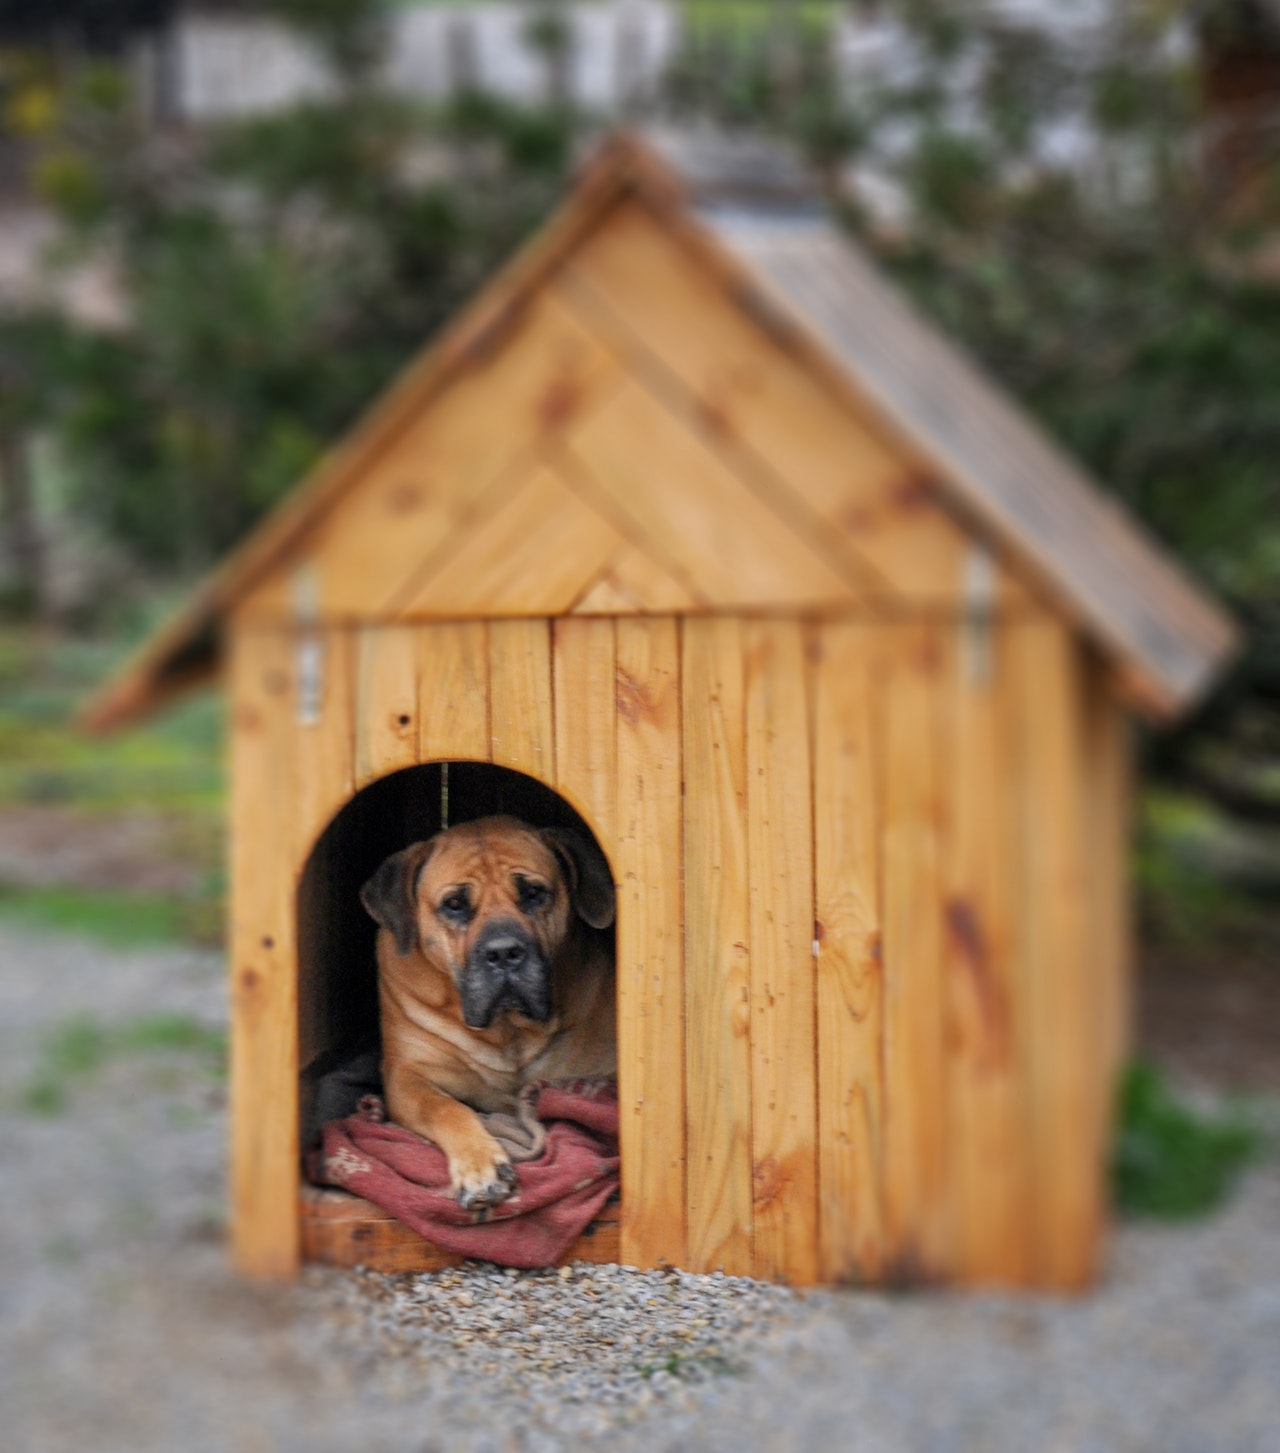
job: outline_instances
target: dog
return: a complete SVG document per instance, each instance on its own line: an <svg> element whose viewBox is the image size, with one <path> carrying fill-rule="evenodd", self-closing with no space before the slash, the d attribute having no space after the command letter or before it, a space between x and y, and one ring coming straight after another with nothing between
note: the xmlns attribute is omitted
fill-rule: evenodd
<svg viewBox="0 0 1280 1453"><path fill-rule="evenodd" d="M593 840L558 827L538 830L512 817L496 816L459 824L387 858L361 889L362 904L379 925L377 949L384 1091L390 1119L437 1145L447 1157L452 1193L468 1211L497 1204L514 1191L515 1173L507 1155L476 1112L515 1114L522 1088L532 1082L616 1074L615 973L612 934L617 898L607 862Z"/></svg>

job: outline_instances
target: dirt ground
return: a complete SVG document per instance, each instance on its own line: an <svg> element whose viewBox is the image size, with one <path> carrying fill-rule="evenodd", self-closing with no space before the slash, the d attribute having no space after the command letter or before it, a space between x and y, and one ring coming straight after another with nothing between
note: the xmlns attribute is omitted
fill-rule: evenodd
<svg viewBox="0 0 1280 1453"><path fill-rule="evenodd" d="M838 1293L793 1298L735 1336L723 1375L633 1380L608 1411L574 1401L555 1381L491 1383L475 1376L473 1348L396 1319L396 1290L370 1297L347 1273L316 1272L291 1288L252 1286L231 1276L225 1254L224 964L218 952L169 946L111 951L88 939L9 923L0 915L0 1331L0 1448L6 1453L428 1453L609 1447L612 1453L688 1449L954 1453L1272 1453L1280 1420L1280 1161L1274 1145L1220 1214L1188 1227L1128 1226L1115 1235L1101 1288L1079 1301L1029 1297ZM1247 1090L1279 1129L1276 965L1246 957L1215 965L1168 952L1145 972L1137 1018L1140 1044L1206 1093ZM22 862L29 882L78 881L50 823L0 819L0 863ZM100 872L122 889L165 839L141 828L102 837Z"/></svg>

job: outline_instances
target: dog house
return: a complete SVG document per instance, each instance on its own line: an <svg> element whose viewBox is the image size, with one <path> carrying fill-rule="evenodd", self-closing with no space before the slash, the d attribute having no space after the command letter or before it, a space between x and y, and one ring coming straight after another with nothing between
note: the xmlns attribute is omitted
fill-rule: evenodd
<svg viewBox="0 0 1280 1453"><path fill-rule="evenodd" d="M1126 1036L1128 714L1173 717L1198 699L1234 648L1231 623L970 364L904 305L828 218L789 164L748 146L627 137L604 145L554 218L91 707L96 726L124 724L222 667L230 694L233 1241L242 1268L289 1275L304 1252L390 1267L431 1261L360 1201L321 1213L299 1193L299 1074L343 1029L342 974L370 975L372 963L341 947L365 855L427 835L440 821L501 807L580 818L603 845L616 878L623 1189L615 1224L587 1254L792 1280L942 1280L1068 1288L1087 1282L1103 1245L1109 1107Z"/></svg>

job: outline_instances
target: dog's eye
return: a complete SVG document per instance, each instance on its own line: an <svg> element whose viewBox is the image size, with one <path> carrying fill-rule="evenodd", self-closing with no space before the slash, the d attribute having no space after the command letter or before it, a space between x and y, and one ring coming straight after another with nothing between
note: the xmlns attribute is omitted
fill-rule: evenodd
<svg viewBox="0 0 1280 1453"><path fill-rule="evenodd" d="M530 911L545 907L551 898L551 890L544 884L523 879L517 879L517 885L519 904L522 910Z"/></svg>
<svg viewBox="0 0 1280 1453"><path fill-rule="evenodd" d="M463 888L451 892L442 900L439 906L439 912L445 917L463 920L468 919L470 911L468 894Z"/></svg>

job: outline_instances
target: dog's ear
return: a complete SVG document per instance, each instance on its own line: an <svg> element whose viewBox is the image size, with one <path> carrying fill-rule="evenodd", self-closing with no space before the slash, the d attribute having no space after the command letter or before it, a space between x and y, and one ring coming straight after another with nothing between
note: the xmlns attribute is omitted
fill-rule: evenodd
<svg viewBox="0 0 1280 1453"><path fill-rule="evenodd" d="M606 929L614 923L616 911L616 894L608 863L595 841L585 834L573 830L546 828L538 834L557 856L564 869L574 907L581 918L593 928Z"/></svg>
<svg viewBox="0 0 1280 1453"><path fill-rule="evenodd" d="M360 889L361 902L369 914L382 926L392 930L399 955L408 955L417 943L415 900L418 877L434 849L436 839L415 843L387 858Z"/></svg>

